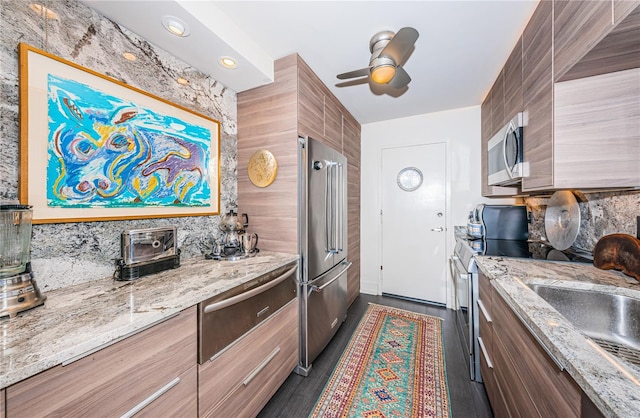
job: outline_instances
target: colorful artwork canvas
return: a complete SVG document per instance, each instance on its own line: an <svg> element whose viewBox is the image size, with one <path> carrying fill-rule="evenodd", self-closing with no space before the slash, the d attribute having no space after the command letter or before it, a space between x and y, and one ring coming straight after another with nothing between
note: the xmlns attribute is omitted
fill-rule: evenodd
<svg viewBox="0 0 640 418"><path fill-rule="evenodd" d="M210 170L212 137L209 129L119 98L73 80L49 74L47 83L48 151L46 175L47 205L51 207L101 207L110 208L168 206L209 206L211 201L211 187Z"/></svg>

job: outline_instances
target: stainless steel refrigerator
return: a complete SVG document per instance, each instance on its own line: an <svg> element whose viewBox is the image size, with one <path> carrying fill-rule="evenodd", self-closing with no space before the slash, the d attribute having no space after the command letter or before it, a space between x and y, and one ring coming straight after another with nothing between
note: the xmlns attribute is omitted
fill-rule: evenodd
<svg viewBox="0 0 640 418"><path fill-rule="evenodd" d="M309 374L312 363L328 344L346 318L347 312L347 271L351 264L347 259L347 159L339 152L311 138L299 138L299 172L301 177L299 183L299 246L301 271L298 296L300 304L300 360L296 372L304 376Z"/></svg>

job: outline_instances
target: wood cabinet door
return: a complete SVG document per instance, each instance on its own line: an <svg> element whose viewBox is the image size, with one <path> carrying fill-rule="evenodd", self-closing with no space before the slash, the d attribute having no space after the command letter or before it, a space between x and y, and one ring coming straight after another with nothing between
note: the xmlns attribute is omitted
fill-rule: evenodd
<svg viewBox="0 0 640 418"><path fill-rule="evenodd" d="M0 418L5 418L5 391L4 389L0 389Z"/></svg>
<svg viewBox="0 0 640 418"><path fill-rule="evenodd" d="M168 396L183 380L176 381L183 373L196 365L197 349L197 309L193 307L184 311L178 316L132 336L65 366L57 366L7 388L7 417L59 416L70 417L105 416L121 416L147 399L155 399L152 394L165 389ZM195 403L186 410L194 410L197 400L193 396L188 402Z"/></svg>
<svg viewBox="0 0 640 418"><path fill-rule="evenodd" d="M549 356L498 293L494 290L492 305L494 339L493 344L496 361L495 370L501 370L505 381L497 380L504 391L511 391L512 401L516 403L519 410L530 411L524 416L561 417L580 417L581 390L569 375L559 369ZM536 409L531 409L529 405L534 405Z"/></svg>
<svg viewBox="0 0 640 418"><path fill-rule="evenodd" d="M550 1L542 1L539 4L523 32L522 39L522 46L523 50L522 59L523 87L523 100L525 108L530 103L542 92L551 90L553 81L552 64L553 55L552 51L553 45L553 3Z"/></svg>
<svg viewBox="0 0 640 418"><path fill-rule="evenodd" d="M640 7L640 0L613 0L613 5L614 25L618 24L628 16L633 11L638 12L638 7Z"/></svg>
<svg viewBox="0 0 640 418"><path fill-rule="evenodd" d="M324 139L327 144L334 149L342 153L343 145L343 118L338 102L331 96L325 95L324 100Z"/></svg>
<svg viewBox="0 0 640 418"><path fill-rule="evenodd" d="M523 59L522 58L524 126L523 133L523 156L525 167L522 187L522 191L553 188L553 92L552 55L553 37L552 27L553 21L553 3L549 1L544 1L539 3L522 35Z"/></svg>
<svg viewBox="0 0 640 418"><path fill-rule="evenodd" d="M357 121L347 114L348 115L343 115L343 143L342 152L347 158L349 164L360 167L361 153L361 128Z"/></svg>
<svg viewBox="0 0 640 418"><path fill-rule="evenodd" d="M494 83L491 90L492 124L492 136L500 129L504 126L505 113L504 110L504 72L501 71Z"/></svg>
<svg viewBox="0 0 640 418"><path fill-rule="evenodd" d="M513 118L519 112L523 110L522 75L522 38L519 38L506 63L503 70L504 84L504 112L503 125Z"/></svg>
<svg viewBox="0 0 640 418"><path fill-rule="evenodd" d="M347 174L348 180L347 189L348 195L348 212L347 216L348 228L348 260L352 262L347 274L347 298L349 306L355 300L360 293L360 168L354 164L348 163L348 170Z"/></svg>
<svg viewBox="0 0 640 418"><path fill-rule="evenodd" d="M612 14L612 1L582 1L554 0L554 81L560 81L565 80L564 76L590 51L598 44L612 28L613 15Z"/></svg>
<svg viewBox="0 0 640 418"><path fill-rule="evenodd" d="M322 86L317 77L305 63L300 58L298 61L298 134L305 136L309 136L315 139L324 140L324 114L325 110L324 93Z"/></svg>
<svg viewBox="0 0 640 418"><path fill-rule="evenodd" d="M558 188L585 188L632 187L640 185L640 68L562 82L555 84L554 125L554 186Z"/></svg>

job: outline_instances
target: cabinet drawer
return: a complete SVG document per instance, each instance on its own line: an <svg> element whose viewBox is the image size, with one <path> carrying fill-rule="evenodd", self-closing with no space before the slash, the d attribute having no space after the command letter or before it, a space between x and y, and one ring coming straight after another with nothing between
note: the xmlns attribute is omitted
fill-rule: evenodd
<svg viewBox="0 0 640 418"><path fill-rule="evenodd" d="M199 366L199 403L201 416L255 416L262 408L296 366L298 361L298 302L295 298L277 313L257 327L213 360Z"/></svg>
<svg viewBox="0 0 640 418"><path fill-rule="evenodd" d="M123 340L66 366L57 366L7 388L7 416L14 417L24 416L28 417L52 415L69 417L80 416L121 416L196 364L197 336L196 310L194 306L184 311L178 316Z"/></svg>
<svg viewBox="0 0 640 418"><path fill-rule="evenodd" d="M134 415L136 418L143 417L153 418L160 417L179 417L184 418L191 417L195 418L198 416L197 401L197 372L197 366L194 364L191 368L183 373L171 382L165 387L166 391L162 392L156 399L138 413Z"/></svg>
<svg viewBox="0 0 640 418"><path fill-rule="evenodd" d="M577 417L580 413L580 391L573 380L565 373L560 370L530 333L511 309L498 294L494 294L493 307L494 322L493 326L494 334L494 351L497 355L499 343L501 343L500 349L505 351L504 357L519 376L519 380L527 385L529 394L542 416Z"/></svg>
<svg viewBox="0 0 640 418"><path fill-rule="evenodd" d="M493 366L493 362L490 356L487 358L484 352L480 351L480 368L484 384L495 418L509 417L511 416L502 392L495 378L493 367L489 366L489 362Z"/></svg>
<svg viewBox="0 0 640 418"><path fill-rule="evenodd" d="M494 335L494 348L493 352L494 356L493 360L496 365L494 369L494 373L497 384L503 391L504 399L506 402L506 408L511 412L510 416L526 418L543 417L538 411L525 386L517 372L515 367L508 355L499 335ZM549 390L546 386L544 389Z"/></svg>

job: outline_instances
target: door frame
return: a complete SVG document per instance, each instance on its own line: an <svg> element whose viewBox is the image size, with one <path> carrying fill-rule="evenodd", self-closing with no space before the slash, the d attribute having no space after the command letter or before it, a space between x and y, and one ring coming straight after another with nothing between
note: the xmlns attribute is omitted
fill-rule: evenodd
<svg viewBox="0 0 640 418"><path fill-rule="evenodd" d="M381 216L383 195L382 187L382 164L383 150L388 149L405 148L425 145L444 144L445 148L445 219L445 250L444 260L447 280L446 285L446 307L450 309L455 309L455 303L452 298L456 296L453 293L455 289L452 282L452 278L446 263L448 262L452 249L449 236L453 234L453 227L448 226L451 221L450 210L451 194L450 177L450 160L449 156L450 148L448 139L444 139L407 144L395 147L387 146L380 148L378 154L378 168L377 179L378 197L377 201L378 225L377 237L378 241L377 248L376 261L378 266L382 266L382 214ZM378 268L377 287L376 295L382 295L382 270Z"/></svg>

